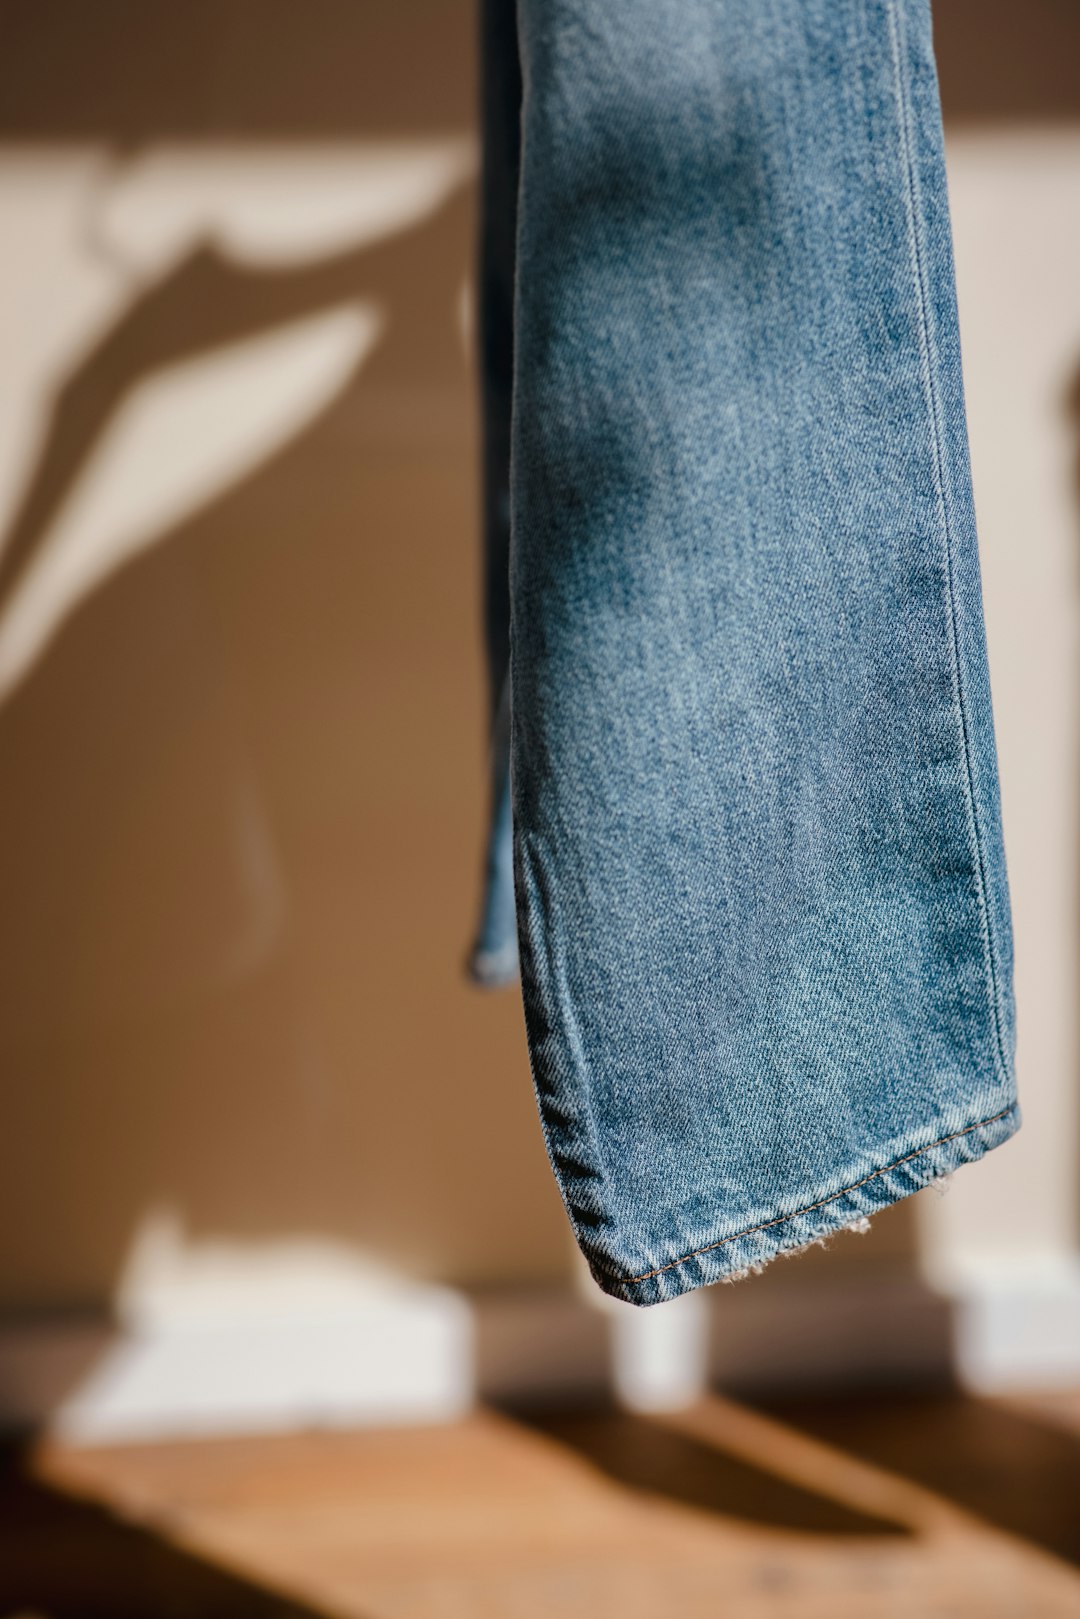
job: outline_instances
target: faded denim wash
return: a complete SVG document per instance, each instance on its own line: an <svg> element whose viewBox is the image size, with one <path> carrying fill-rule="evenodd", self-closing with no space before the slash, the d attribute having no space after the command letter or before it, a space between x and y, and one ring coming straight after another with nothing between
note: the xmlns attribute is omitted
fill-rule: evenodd
<svg viewBox="0 0 1080 1619"><path fill-rule="evenodd" d="M534 1082L549 1154L576 1237L601 1288L643 1306L740 1272L850 1224L1004 1142L1016 1127L1011 931L965 422L940 117L928 8L923 0L517 0L486 0L481 329L486 454L487 600L494 780L488 887L473 972L490 983L520 972Z"/></svg>

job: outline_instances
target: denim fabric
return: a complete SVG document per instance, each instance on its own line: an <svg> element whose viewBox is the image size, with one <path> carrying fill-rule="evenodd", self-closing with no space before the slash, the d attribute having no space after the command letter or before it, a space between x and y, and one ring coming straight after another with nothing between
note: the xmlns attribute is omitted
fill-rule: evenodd
<svg viewBox="0 0 1080 1619"><path fill-rule="evenodd" d="M513 349L514 262L520 151L521 84L515 7L511 0L482 0L481 23L483 162L481 180L478 297L480 364L484 395L483 516L485 541L484 612L488 671L491 750L490 821L482 910L470 963L473 978L480 984L494 987L517 979L518 965L511 838L509 638L510 626L509 576L510 508L509 478Z"/></svg>
<svg viewBox="0 0 1080 1619"><path fill-rule="evenodd" d="M1010 922L967 446L939 109L928 8L921 0L525 0L487 0L484 344L493 716L503 713L509 611L513 857L521 976L533 1077L550 1157L576 1237L601 1288L635 1304L653 1304L807 1244L981 1155L1016 1130ZM497 783L482 955L491 981L512 970L510 813ZM508 464L506 367L513 374Z"/></svg>

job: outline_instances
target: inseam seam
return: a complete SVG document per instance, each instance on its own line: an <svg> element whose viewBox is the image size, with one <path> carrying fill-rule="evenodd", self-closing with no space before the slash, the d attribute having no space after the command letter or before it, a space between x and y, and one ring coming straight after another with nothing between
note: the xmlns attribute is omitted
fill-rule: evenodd
<svg viewBox="0 0 1080 1619"><path fill-rule="evenodd" d="M872 1181L935 1149L999 1121L1015 1110L1016 1103L1011 1104L992 1116L976 1122L913 1151L844 1188L804 1207L761 1223L693 1250L676 1259L632 1278L617 1278L621 1285L632 1286L685 1263L691 1259L756 1233L801 1217L818 1209L858 1189Z"/></svg>

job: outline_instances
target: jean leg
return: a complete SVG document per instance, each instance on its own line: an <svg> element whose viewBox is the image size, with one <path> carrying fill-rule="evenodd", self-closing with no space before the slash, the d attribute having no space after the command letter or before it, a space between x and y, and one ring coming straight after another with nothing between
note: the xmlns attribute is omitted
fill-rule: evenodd
<svg viewBox="0 0 1080 1619"><path fill-rule="evenodd" d="M522 981L534 1082L551 1158L576 1236L601 1288L645 1305L757 1265L870 1213L998 1144L1016 1129L1010 924L965 425L941 129L928 6L918 0L519 0L523 112L514 342L511 587L513 821Z"/></svg>

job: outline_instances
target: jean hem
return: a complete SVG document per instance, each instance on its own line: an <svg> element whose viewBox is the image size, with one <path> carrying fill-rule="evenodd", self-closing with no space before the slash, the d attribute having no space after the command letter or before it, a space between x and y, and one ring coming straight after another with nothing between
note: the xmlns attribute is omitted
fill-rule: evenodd
<svg viewBox="0 0 1080 1619"><path fill-rule="evenodd" d="M606 1294L640 1306L662 1303L687 1292L757 1270L778 1257L812 1245L842 1229L856 1225L881 1208L895 1203L980 1157L1015 1134L1022 1120L1016 1100L1002 1109L912 1150L840 1190L808 1189L804 1205L788 1214L781 1214L708 1243L632 1277L616 1277L593 1266L594 1278Z"/></svg>

